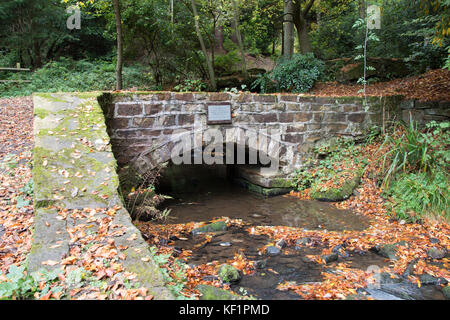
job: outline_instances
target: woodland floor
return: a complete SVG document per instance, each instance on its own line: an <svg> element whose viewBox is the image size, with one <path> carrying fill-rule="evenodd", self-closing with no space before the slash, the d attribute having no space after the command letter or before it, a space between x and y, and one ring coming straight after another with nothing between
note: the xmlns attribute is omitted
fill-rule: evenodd
<svg viewBox="0 0 450 320"><path fill-rule="evenodd" d="M352 196L349 200L335 204L340 208L350 208L359 214L370 217L373 222L365 232L346 232L302 231L295 228L283 227L257 227L247 231L252 234L263 233L270 236L274 243L283 238L290 247L297 240L306 236L327 246L321 254L330 253L333 246L346 243L348 249L367 251L376 244L385 243L393 243L404 240L408 244L399 247L396 261L392 261L387 269L393 276L402 274L410 263L417 258L414 274L409 277L410 281L420 286L418 275L425 273L450 280L449 259L442 259L440 266L430 263L426 251L431 247L450 248L450 227L446 222L437 220L426 220L421 224L409 224L392 220L387 216L381 191L372 180L364 176L356 196ZM0 99L0 271L4 274L12 264L19 265L23 263L30 250L32 241L33 215L32 198L21 190L32 177L31 171L33 138L32 134L33 122L33 109L31 96L11 99ZM368 95L385 94L404 94L410 98L430 100L450 101L450 71L434 70L420 76L395 80L368 86ZM289 283L280 284L279 290L291 290L299 294L299 298L316 299L340 299L352 294L366 283L371 275L364 271L356 272L343 263L333 267L343 271L338 274L327 273L325 280L317 284L301 285ZM200 283L222 286L219 282L201 280L204 275L216 274L217 270L214 264L193 267L186 270L187 284L181 293L186 296L198 295L195 286ZM330 83L317 85L311 93L321 95L356 95L361 86L342 85ZM246 260L245 255L237 255L230 263L244 273L251 274L253 269L253 262ZM171 234L181 236L195 227L191 224L171 225ZM172 274L176 274L177 268L172 259L164 266ZM168 231L156 228L152 231L156 240ZM168 246L158 248L161 254L174 252L169 241ZM145 295L133 294L131 295L117 295L113 297L130 299ZM18 197L30 201L30 205L18 206ZM50 299L59 297L47 294L36 298ZM298 194L294 193L289 195L307 199L308 194ZM372 145L366 151L372 154L376 147ZM311 256L312 260L321 263L319 256ZM227 224L239 224L242 222L227 220ZM6 280L0 274L0 281Z"/></svg>
<svg viewBox="0 0 450 320"><path fill-rule="evenodd" d="M421 101L450 101L450 70L441 69L431 70L424 74L420 75L383 82L374 83L367 86L366 94L369 96L392 95L403 95L408 99L413 99ZM325 83L317 83L308 94L323 96L364 96L360 91L363 87L362 85L347 84L343 84L336 82L329 82Z"/></svg>

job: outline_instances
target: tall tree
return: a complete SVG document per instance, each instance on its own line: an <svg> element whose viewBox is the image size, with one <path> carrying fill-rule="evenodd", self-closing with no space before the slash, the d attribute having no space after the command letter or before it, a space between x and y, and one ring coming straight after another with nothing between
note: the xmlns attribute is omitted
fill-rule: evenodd
<svg viewBox="0 0 450 320"><path fill-rule="evenodd" d="M294 5L292 0L284 0L283 25L283 57L287 59L291 58L294 52Z"/></svg>
<svg viewBox="0 0 450 320"><path fill-rule="evenodd" d="M233 8L234 16L233 14L234 19L234 23L236 38L237 36L238 45L241 55L241 61L242 71L245 78L247 78L247 74L246 63L244 48L241 33L239 27L239 11L238 6L236 0L232 0Z"/></svg>
<svg viewBox="0 0 450 320"><path fill-rule="evenodd" d="M203 37L200 30L199 23L199 17L196 5L195 0L191 0L192 11L193 11L195 27L198 39L200 43L203 54L204 54L208 70L208 72L210 80L211 89L216 92L217 87L215 78L215 74L214 70L213 65L207 51L206 47L204 43Z"/></svg>
<svg viewBox="0 0 450 320"><path fill-rule="evenodd" d="M309 36L309 29L307 17L310 12L315 0L308 0L308 3L304 0L294 0L294 13L293 20L297 31L299 44L300 48L300 52L304 54L305 53L312 52L312 48Z"/></svg>
<svg viewBox="0 0 450 320"><path fill-rule="evenodd" d="M116 75L116 90L122 90L122 78L123 56L123 45L122 24L121 17L120 4L119 0L113 0L114 11L115 15L115 20L117 39L117 52Z"/></svg>

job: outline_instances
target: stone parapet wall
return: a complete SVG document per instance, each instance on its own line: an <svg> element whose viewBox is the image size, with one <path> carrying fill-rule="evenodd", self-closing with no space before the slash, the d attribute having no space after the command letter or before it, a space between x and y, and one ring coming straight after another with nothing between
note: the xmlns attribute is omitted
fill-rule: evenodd
<svg viewBox="0 0 450 320"><path fill-rule="evenodd" d="M181 93L162 92L158 93L145 93L113 94L103 97L103 104L113 148L119 164L126 164L162 141L168 140L174 131L180 129L192 130L195 123L208 127L224 129L239 128L246 130L275 129L281 133L282 151L282 161L292 163L299 168L306 158L307 151L319 140L339 135L357 138L363 136L372 125L381 125L384 105L386 115L397 110L401 97L371 97L367 99L367 105L364 105L364 99L359 97L326 98L301 95L292 95L276 94L272 95L220 93ZM206 106L217 103L231 104L233 115L233 124L207 126Z"/></svg>
<svg viewBox="0 0 450 320"><path fill-rule="evenodd" d="M421 102L412 100L408 100L401 104L401 116L403 121L408 122L410 118L422 125L431 121L437 121L437 122L450 120L450 101L444 102Z"/></svg>

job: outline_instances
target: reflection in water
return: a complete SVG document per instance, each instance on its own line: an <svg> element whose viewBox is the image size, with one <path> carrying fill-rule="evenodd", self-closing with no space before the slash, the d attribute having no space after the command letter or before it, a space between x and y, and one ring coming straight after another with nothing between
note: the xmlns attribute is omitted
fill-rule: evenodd
<svg viewBox="0 0 450 320"><path fill-rule="evenodd" d="M324 229L332 231L351 230L363 230L369 226L369 222L366 217L359 216L347 210L340 210L328 203L316 201L300 201L292 197L279 196L270 198L266 198L250 193L243 189L230 185L224 184L222 180L220 187L216 185L207 192L201 193L189 193L173 196L177 199L165 202L164 207L172 210L169 223L180 223L208 221L216 217L223 217L238 218L254 225L280 225L294 227L302 227L308 229Z"/></svg>

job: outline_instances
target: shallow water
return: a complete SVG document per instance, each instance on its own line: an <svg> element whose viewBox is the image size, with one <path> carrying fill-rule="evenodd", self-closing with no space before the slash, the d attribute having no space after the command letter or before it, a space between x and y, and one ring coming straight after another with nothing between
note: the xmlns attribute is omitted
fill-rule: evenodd
<svg viewBox="0 0 450 320"><path fill-rule="evenodd" d="M175 200L169 200L163 206L172 210L170 216L169 223L180 223L208 221L216 217L223 217L238 218L253 225L267 226L272 225L299 227L307 229L324 229L332 231L353 230L364 230L370 225L367 217L357 215L348 210L339 210L330 203L315 201L300 201L293 197L281 196L265 198L229 184L223 184L204 192L188 193L180 195L174 195Z"/></svg>
<svg viewBox="0 0 450 320"><path fill-rule="evenodd" d="M173 210L166 224L209 221L217 217L238 218L251 225L272 226L288 226L308 229L337 231L350 230L364 230L371 224L366 217L358 215L348 210L340 210L329 203L314 201L305 201L290 197L280 196L269 198L264 198L227 183L211 185L206 189L184 194L173 195L174 199L165 202L163 207ZM204 243L204 235L190 235L187 239L174 241L174 246L184 250L193 250L188 263L197 265L215 261L223 263L233 258L236 253L243 253L250 261L265 260L265 267L256 270L254 274L243 276L239 283L230 286L236 292L244 292L258 299L302 299L292 291L281 291L276 289L277 285L286 281L293 281L298 284L322 281L322 272L330 270L306 258L306 255L316 255L321 253L323 247L290 247L283 249L280 254L272 256L260 254L258 250L272 241L266 235L253 235L244 230L248 225L244 228L233 226L224 231L214 234L210 242ZM390 264L384 258L372 252L350 253L348 257L340 257L338 262L347 262L350 267L365 270L370 266L377 266L381 268ZM425 299L443 299L442 293L434 287L423 286L421 290Z"/></svg>

